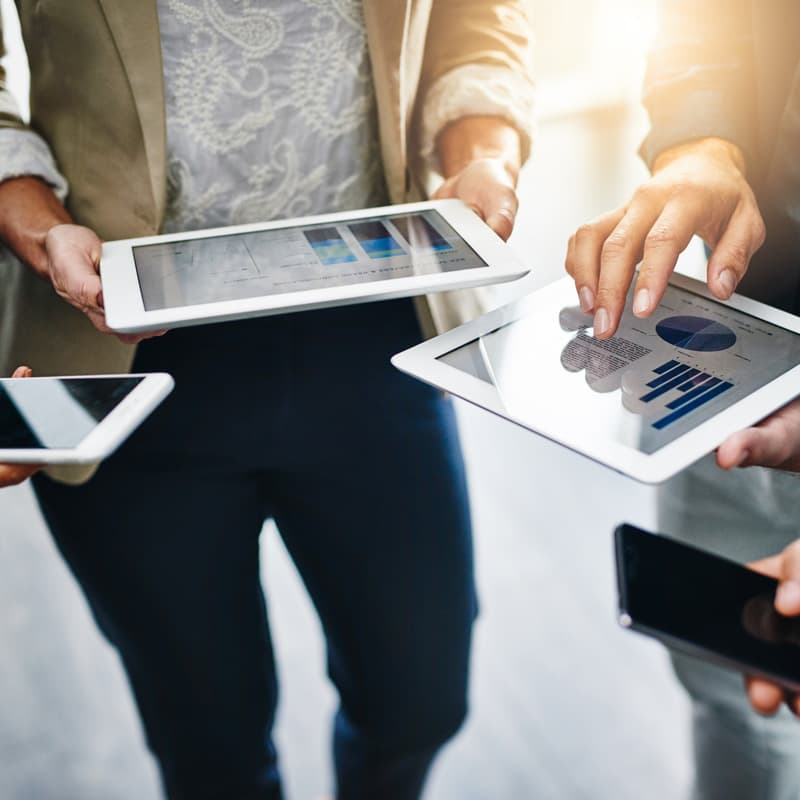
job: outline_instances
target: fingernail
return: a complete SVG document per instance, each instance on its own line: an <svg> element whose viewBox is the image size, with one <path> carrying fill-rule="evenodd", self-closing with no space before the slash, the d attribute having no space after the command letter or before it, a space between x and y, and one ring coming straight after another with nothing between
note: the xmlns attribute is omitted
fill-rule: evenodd
<svg viewBox="0 0 800 800"><path fill-rule="evenodd" d="M601 308L595 313L594 320L594 335L599 336L603 335L610 329L610 318L606 309Z"/></svg>
<svg viewBox="0 0 800 800"><path fill-rule="evenodd" d="M730 296L734 291L736 287L736 277L733 271L729 269L725 269L720 274L718 278L718 284L723 290L726 296Z"/></svg>
<svg viewBox="0 0 800 800"><path fill-rule="evenodd" d="M793 611L800 606L800 583L793 580L780 583L776 592L775 601L775 605L778 610L784 609L787 611Z"/></svg>
<svg viewBox="0 0 800 800"><path fill-rule="evenodd" d="M513 220L504 214L496 213L486 220L486 224L494 231L503 238L506 238L508 234L506 232L510 223L513 228Z"/></svg>
<svg viewBox="0 0 800 800"><path fill-rule="evenodd" d="M650 293L647 289L643 288L637 291L634 301L633 308L634 314L638 315L646 313L649 309L651 304L651 298Z"/></svg>
<svg viewBox="0 0 800 800"><path fill-rule="evenodd" d="M586 313L590 313L593 309L595 300L594 295L591 289L587 287L582 287L578 292L581 309Z"/></svg>

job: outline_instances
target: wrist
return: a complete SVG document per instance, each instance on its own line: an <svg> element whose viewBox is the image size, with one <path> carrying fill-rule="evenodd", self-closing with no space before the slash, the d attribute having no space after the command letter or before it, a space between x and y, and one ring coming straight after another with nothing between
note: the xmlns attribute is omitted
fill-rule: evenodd
<svg viewBox="0 0 800 800"><path fill-rule="evenodd" d="M521 144L519 132L503 118L490 116L468 116L457 120L446 126L439 134L436 141L436 147L441 173L445 179L458 174L475 161L492 160L500 163L510 178L512 185L516 185L521 165Z"/></svg>
<svg viewBox="0 0 800 800"><path fill-rule="evenodd" d="M684 157L702 157L725 163L739 171L744 176L746 172L746 161L742 150L735 144L728 140L716 137L707 137L679 144L662 151L653 163L652 173L656 174L677 160Z"/></svg>
<svg viewBox="0 0 800 800"><path fill-rule="evenodd" d="M45 277L49 274L46 241L49 231L58 225L72 223L70 215L47 184L37 177L25 176L6 180L0 183L0 239L27 265L40 277Z"/></svg>

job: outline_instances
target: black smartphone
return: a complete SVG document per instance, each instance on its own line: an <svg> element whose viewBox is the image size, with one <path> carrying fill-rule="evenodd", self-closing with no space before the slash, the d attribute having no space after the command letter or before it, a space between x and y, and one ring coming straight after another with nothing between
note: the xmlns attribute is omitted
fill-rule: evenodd
<svg viewBox="0 0 800 800"><path fill-rule="evenodd" d="M615 540L620 622L623 626L656 638L673 648L699 658L752 675L767 678L796 692L800 691L800 618L781 617L773 608L777 581L736 563L669 538L623 524L615 530Z"/></svg>

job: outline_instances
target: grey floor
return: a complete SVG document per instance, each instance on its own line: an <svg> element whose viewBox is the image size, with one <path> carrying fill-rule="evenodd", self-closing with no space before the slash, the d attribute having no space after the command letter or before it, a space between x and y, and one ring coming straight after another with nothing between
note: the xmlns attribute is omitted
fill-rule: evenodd
<svg viewBox="0 0 800 800"><path fill-rule="evenodd" d="M686 701L675 686L660 647L615 626L610 530L621 519L653 525L653 491L463 403L457 404L471 487L482 610L476 633L471 716L462 734L444 753L434 771L427 795L428 800L518 800L522 798L641 798L673 800L683 795L690 773ZM116 656L98 636L78 589L56 554L27 487L0 492L0 799L13 800L150 800L161 796ZM639 113L621 110L549 120L541 125L533 164L524 173L520 223L513 244L533 267L533 276L503 293L506 297L548 282L561 274L566 237L578 224L621 201L644 172L633 154L644 123ZM279 740L291 799L314 800L331 789L327 734L335 699L325 678L319 626L271 524L263 536L263 576L268 592L282 682Z"/></svg>

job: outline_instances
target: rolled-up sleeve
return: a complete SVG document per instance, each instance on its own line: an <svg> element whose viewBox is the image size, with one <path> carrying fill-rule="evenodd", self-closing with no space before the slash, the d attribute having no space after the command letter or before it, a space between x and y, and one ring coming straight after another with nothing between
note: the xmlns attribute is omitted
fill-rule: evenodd
<svg viewBox="0 0 800 800"><path fill-rule="evenodd" d="M41 179L50 186L63 203L68 193L68 183L59 171L52 153L44 139L28 126L22 118L17 102L8 87L6 71L0 63L0 182L16 177L33 176ZM6 55L3 41L3 22L0 14L0 59Z"/></svg>
<svg viewBox="0 0 800 800"><path fill-rule="evenodd" d="M507 0L503 2L488 2L484 0L434 0L427 39L418 99L416 148L423 161L434 166L436 137L446 125L465 116L487 115L505 118L520 134L523 162L529 156L532 140L534 92L532 61L533 45L530 5L527 0Z"/></svg>
<svg viewBox="0 0 800 800"><path fill-rule="evenodd" d="M661 152L675 145L710 136L730 140L741 148L748 162L757 156L757 134L751 0L718 0L703 2L680 0L665 0L661 4L661 27L649 57L642 98L651 120L650 130L639 152L650 168Z"/></svg>
<svg viewBox="0 0 800 800"><path fill-rule="evenodd" d="M0 182L16 177L31 176L39 178L49 185L63 203L68 193L68 183L59 170L49 147L42 137L29 128L6 127L0 129Z"/></svg>

